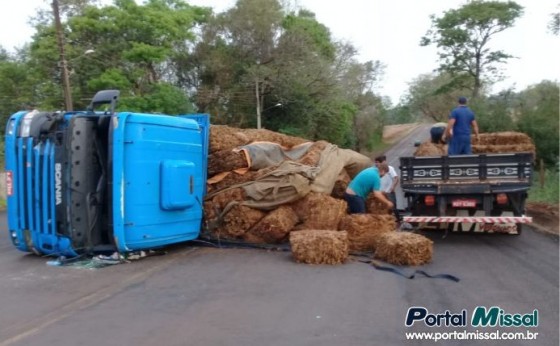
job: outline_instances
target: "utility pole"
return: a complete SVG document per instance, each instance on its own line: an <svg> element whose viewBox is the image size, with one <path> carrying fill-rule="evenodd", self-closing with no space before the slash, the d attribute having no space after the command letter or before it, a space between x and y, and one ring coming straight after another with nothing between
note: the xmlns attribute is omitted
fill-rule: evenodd
<svg viewBox="0 0 560 346"><path fill-rule="evenodd" d="M261 102L261 98L259 94L259 80L257 76L255 83L256 87L256 102L257 122L257 129L261 129L261 108L262 106L260 100Z"/></svg>
<svg viewBox="0 0 560 346"><path fill-rule="evenodd" d="M62 70L62 76L63 86L65 105L66 111L73 111L73 105L71 89L68 69L67 62L65 55L64 44L64 36L61 22L60 17L58 0L53 0L52 5L54 17L57 40L59 48L60 56L60 66Z"/></svg>

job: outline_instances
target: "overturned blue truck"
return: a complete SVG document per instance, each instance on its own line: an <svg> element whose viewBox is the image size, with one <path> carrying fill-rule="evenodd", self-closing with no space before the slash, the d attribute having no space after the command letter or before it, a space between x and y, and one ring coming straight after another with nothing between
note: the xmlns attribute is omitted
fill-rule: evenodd
<svg viewBox="0 0 560 346"><path fill-rule="evenodd" d="M119 94L118 90L105 90L97 93L86 111L60 112L21 111L11 116L7 124L5 136L5 163L7 186L8 225L11 241L19 250L41 254L73 257L82 254L103 251L126 252L162 246L198 238L203 214L202 206L205 190L209 132L209 116L202 114L173 116L124 112L115 112Z"/></svg>

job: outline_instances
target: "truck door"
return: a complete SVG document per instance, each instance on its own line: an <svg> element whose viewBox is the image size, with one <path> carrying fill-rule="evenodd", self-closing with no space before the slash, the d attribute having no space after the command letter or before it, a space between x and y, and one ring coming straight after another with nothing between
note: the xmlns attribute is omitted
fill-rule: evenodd
<svg viewBox="0 0 560 346"><path fill-rule="evenodd" d="M206 164L206 155L208 148L208 126L204 127L195 120L184 117L177 117L149 114L119 113L111 119L112 137L112 212L114 240L119 251L131 251L148 248L152 248L194 239L198 237L202 219L202 205L205 186Z"/></svg>

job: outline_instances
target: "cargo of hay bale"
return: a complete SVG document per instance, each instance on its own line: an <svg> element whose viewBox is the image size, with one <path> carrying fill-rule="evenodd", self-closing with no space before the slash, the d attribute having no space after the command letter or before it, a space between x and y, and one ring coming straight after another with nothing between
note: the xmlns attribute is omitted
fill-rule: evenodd
<svg viewBox="0 0 560 346"><path fill-rule="evenodd" d="M510 131L508 132L480 133L478 139L472 134L471 145L473 154L496 153L510 153L531 152L535 157L536 148L531 138L527 135L523 133ZM413 156L440 156L447 155L447 150L448 146L443 144L434 144L428 140L420 145L415 152Z"/></svg>
<svg viewBox="0 0 560 346"><path fill-rule="evenodd" d="M313 166L317 166L320 160L323 151L329 143L325 141L318 141L314 142L308 150L306 154L301 157L297 162L306 165Z"/></svg>
<svg viewBox="0 0 560 346"><path fill-rule="evenodd" d="M303 143L308 142L308 140L302 138L291 136L276 132L264 129L241 129L240 132L244 134L251 142L256 142L260 141L267 142L275 142L288 149Z"/></svg>
<svg viewBox="0 0 560 346"><path fill-rule="evenodd" d="M296 262L300 263L315 264L341 264L345 262L348 257L348 243L347 232L343 231L315 230L303 230L291 232L289 237L292 254Z"/></svg>
<svg viewBox="0 0 560 346"><path fill-rule="evenodd" d="M472 138L472 150L474 154L491 153L512 153L531 152L535 158L536 152L536 148L531 138L527 135L523 133L509 131L511 132L505 132L485 133L479 134L478 140L474 135Z"/></svg>
<svg viewBox="0 0 560 346"><path fill-rule="evenodd" d="M366 201L366 209L367 213L373 214L376 215L388 215L392 214L392 209L390 208L384 203L377 198L375 197L373 193L370 193Z"/></svg>
<svg viewBox="0 0 560 346"><path fill-rule="evenodd" d="M308 229L313 229L336 230L340 221L347 211L347 203L343 200L337 199L323 193L310 192L303 198L290 205L296 213L303 224L297 226L297 230Z"/></svg>
<svg viewBox="0 0 560 346"><path fill-rule="evenodd" d="M426 141L421 144L420 145L416 150L414 153L414 156L440 156L447 155L447 145L441 144L435 144L430 141Z"/></svg>
<svg viewBox="0 0 560 346"><path fill-rule="evenodd" d="M222 125L211 125L210 130L210 136L209 140L210 144L210 154L219 151L228 150L257 141L265 141L277 143L285 147L289 148L302 143L307 142L307 140L300 138L286 135L263 129L243 129Z"/></svg>
<svg viewBox="0 0 560 346"><path fill-rule="evenodd" d="M242 236L261 220L267 216L266 212L240 205L235 205L229 210L223 218L223 225L214 230L214 236L219 236L229 238L238 238Z"/></svg>
<svg viewBox="0 0 560 346"><path fill-rule="evenodd" d="M246 196L245 192L241 187L234 188L228 189L218 192L214 195L209 195L206 200L211 200L211 204L209 204L212 208L216 208L222 210L232 201L241 201L245 200Z"/></svg>
<svg viewBox="0 0 560 346"><path fill-rule="evenodd" d="M297 223L298 223L299 219L296 213L288 206L280 206L280 207L270 212L257 223L249 231L250 233L255 235L262 239L268 243L277 243L285 239L288 234Z"/></svg>
<svg viewBox="0 0 560 346"><path fill-rule="evenodd" d="M433 243L430 239L418 234L406 232L389 232L380 235L377 240L377 244L374 257L389 263L399 265L421 265L431 261L433 253Z"/></svg>
<svg viewBox="0 0 560 346"><path fill-rule="evenodd" d="M527 134L519 132L507 131L506 132L502 132L480 133L478 139L473 134L471 143L478 145L503 145L526 144L533 144L532 140Z"/></svg>
<svg viewBox="0 0 560 346"><path fill-rule="evenodd" d="M348 232L349 251L372 251L376 249L379 236L388 232L394 232L396 229L396 223L393 217L389 215L355 214L351 214L343 217L339 224L338 230Z"/></svg>
<svg viewBox="0 0 560 346"><path fill-rule="evenodd" d="M212 153L225 150L230 150L239 146L245 145L251 141L247 136L243 134L241 129L228 126L224 125L210 125L210 136L209 140L210 144L209 152Z"/></svg>
<svg viewBox="0 0 560 346"><path fill-rule="evenodd" d="M335 182L333 189L331 193L331 196L338 199L342 199L344 198L344 194L351 180L351 179L349 175L345 169L343 169L339 174L338 178Z"/></svg>
<svg viewBox="0 0 560 346"><path fill-rule="evenodd" d="M208 173L208 176L213 176L218 173L232 171L241 168L248 168L248 163L246 157L244 153L240 151L228 150L221 150L213 153L209 155L208 160L208 165L207 169Z"/></svg>

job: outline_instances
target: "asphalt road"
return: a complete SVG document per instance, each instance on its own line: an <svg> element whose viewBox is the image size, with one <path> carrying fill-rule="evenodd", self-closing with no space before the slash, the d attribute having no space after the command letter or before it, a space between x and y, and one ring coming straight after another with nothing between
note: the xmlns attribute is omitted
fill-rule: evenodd
<svg viewBox="0 0 560 346"><path fill-rule="evenodd" d="M538 327L477 328L479 332L538 332L536 340L483 341L479 340L438 342L445 345L559 345L559 238L528 230L520 236L472 234L451 234L443 240L441 233L434 232L426 234L435 241L433 262L420 268L400 268L405 274L421 269L431 274L448 273L460 278L460 282L420 277L410 280L389 272L381 271L355 260L340 266L312 266L293 263L289 252L242 249L198 247L194 244L182 244L168 249L168 254L101 269L47 266L47 259L19 252L9 243L5 223L5 214L0 214L0 345L55 345L59 346L92 345L212 345L272 346L277 345L434 345L433 341L407 341L404 333L414 331L449 332L474 331L473 327L427 327L416 323L411 329L403 326L408 307L424 306L432 313L458 313L465 308L469 317L477 306L498 306L510 314L526 314L538 310Z"/></svg>

